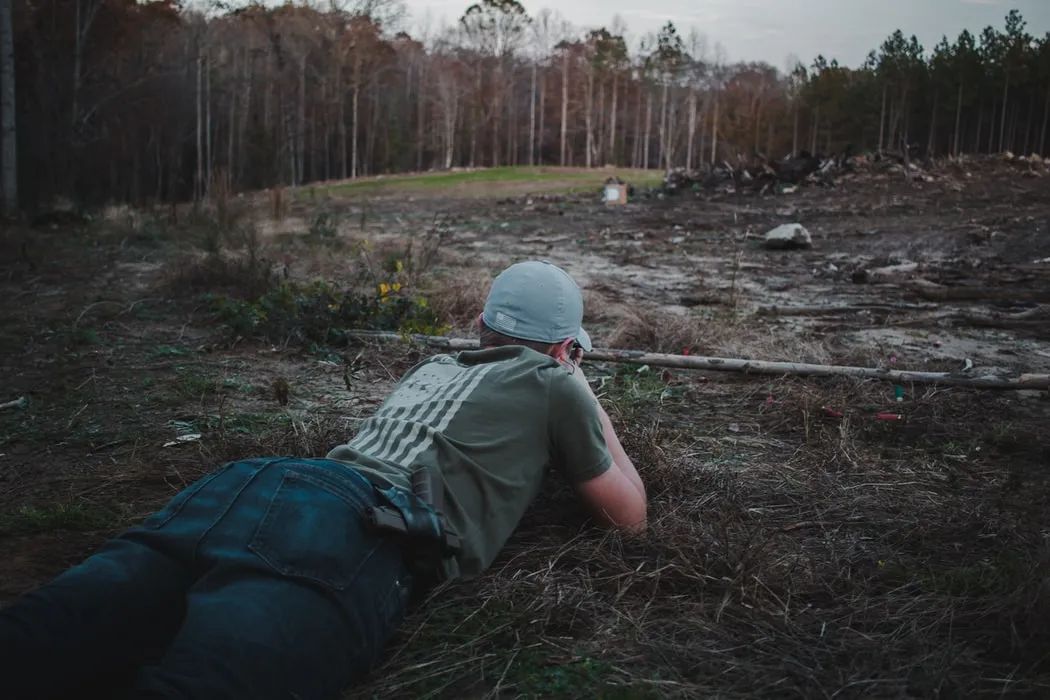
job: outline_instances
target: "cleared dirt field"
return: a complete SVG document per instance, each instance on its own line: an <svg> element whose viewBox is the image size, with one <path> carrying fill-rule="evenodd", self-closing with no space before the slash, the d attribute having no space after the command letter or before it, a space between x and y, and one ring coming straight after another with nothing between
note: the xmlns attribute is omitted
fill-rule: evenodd
<svg viewBox="0 0 1050 700"><path fill-rule="evenodd" d="M490 279L506 264L524 258L547 258L567 268L585 288L588 326L598 345L681 353L1004 375L1050 371L1050 180L996 160L940 167L927 183L872 171L788 195L638 192L625 207L604 207L596 190L607 172L498 173L435 184L420 176L398 185L342 182L306 190L229 199L204 213L111 211L86 224L7 229L0 244L0 402L26 396L28 407L0 410L0 604L49 579L226 459L267 454L321 455L351 435L423 349L345 341L346 324L468 335ZM641 540L621 539L589 528L555 477L489 574L433 593L409 618L374 678L349 697L698 697L1045 696L1050 690L1050 558L1050 403L1045 392L995 392L905 385L859 380L761 377L593 363L588 370L650 489L652 528ZM760 237L774 225L798 221L814 235L809 250L766 251ZM620 173L648 185L653 174Z"/></svg>

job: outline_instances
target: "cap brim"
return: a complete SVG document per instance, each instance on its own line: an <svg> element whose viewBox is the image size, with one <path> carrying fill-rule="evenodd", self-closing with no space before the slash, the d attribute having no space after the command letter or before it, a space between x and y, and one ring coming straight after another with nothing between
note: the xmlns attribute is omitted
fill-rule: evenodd
<svg viewBox="0 0 1050 700"><path fill-rule="evenodd" d="M576 340L587 353L593 350L592 342L588 333L581 327L577 336Z"/></svg>

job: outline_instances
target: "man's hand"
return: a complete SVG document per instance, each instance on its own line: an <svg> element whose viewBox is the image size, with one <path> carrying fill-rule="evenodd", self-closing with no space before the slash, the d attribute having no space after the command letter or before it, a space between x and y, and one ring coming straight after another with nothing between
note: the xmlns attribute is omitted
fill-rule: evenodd
<svg viewBox="0 0 1050 700"><path fill-rule="evenodd" d="M574 344L569 356L570 362L578 367L582 362L584 351L582 346L578 344Z"/></svg>

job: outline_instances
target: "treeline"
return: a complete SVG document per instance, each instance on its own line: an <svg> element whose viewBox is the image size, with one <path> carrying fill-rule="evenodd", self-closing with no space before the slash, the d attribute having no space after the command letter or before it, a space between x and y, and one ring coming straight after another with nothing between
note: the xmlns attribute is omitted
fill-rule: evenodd
<svg viewBox="0 0 1050 700"><path fill-rule="evenodd" d="M337 178L454 167L535 164L664 168L796 153L872 150L935 156L1008 150L1046 154L1050 95L1050 36L1031 37L1019 12L1010 12L1003 27L943 40L929 51L898 30L858 68L849 68L821 57L786 74L765 63L728 63L695 32L683 37L672 24L632 45L621 23L581 32L546 10L531 18L516 0L485 0L468 8L454 27L416 37L397 30L400 7L385 0L362 0L354 6L251 5L203 13L182 8L176 0L0 0L13 6L14 92L0 84L5 130L15 102L19 203L30 210L62 195L82 204L107 201L164 202L203 197L216 188L235 191ZM12 164L5 138L4 168Z"/></svg>

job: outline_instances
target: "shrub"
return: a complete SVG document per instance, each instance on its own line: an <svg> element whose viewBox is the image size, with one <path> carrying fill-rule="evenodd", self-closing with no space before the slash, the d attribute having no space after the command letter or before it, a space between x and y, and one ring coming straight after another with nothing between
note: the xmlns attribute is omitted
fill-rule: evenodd
<svg viewBox="0 0 1050 700"><path fill-rule="evenodd" d="M214 298L215 307L221 320L237 335L260 337L279 343L342 343L346 341L346 331L352 329L386 330L407 333L440 334L447 330L424 297L411 295L397 283L381 283L373 293L354 290L341 290L326 282L317 281L306 285L283 282L251 302L224 297Z"/></svg>

